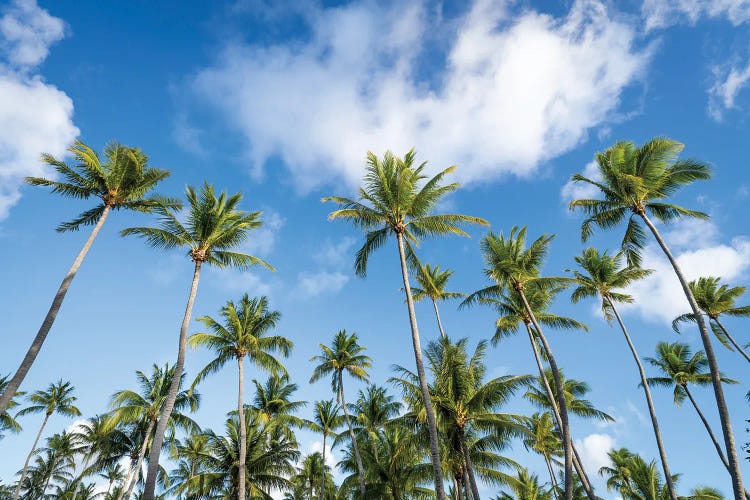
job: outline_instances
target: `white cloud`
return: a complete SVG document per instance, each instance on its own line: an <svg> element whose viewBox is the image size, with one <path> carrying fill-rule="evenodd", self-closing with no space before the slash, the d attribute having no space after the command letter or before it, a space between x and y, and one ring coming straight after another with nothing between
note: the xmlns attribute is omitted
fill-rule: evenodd
<svg viewBox="0 0 750 500"><path fill-rule="evenodd" d="M327 443L325 452L326 456L325 459L325 463L334 471L338 460L337 460L331 448L330 443ZM323 450L323 446L322 441L313 441L308 448L308 453L321 453Z"/></svg>
<svg viewBox="0 0 750 500"><path fill-rule="evenodd" d="M241 246L241 251L265 259L265 257L271 253L275 246L279 232L284 225L286 221L279 213L273 210L267 209L262 212L261 219L263 223L261 227L251 232L247 241Z"/></svg>
<svg viewBox="0 0 750 500"><path fill-rule="evenodd" d="M182 149L194 155L202 157L206 155L206 151L201 142L202 131L190 123L185 113L178 113L173 122L172 136L177 145Z"/></svg>
<svg viewBox="0 0 750 500"><path fill-rule="evenodd" d="M684 23L694 24L702 17L716 18L725 17L735 26L750 20L750 0L644 0L642 7L642 14L646 21L645 30L668 27L675 24Z"/></svg>
<svg viewBox="0 0 750 500"><path fill-rule="evenodd" d="M335 242L328 239L324 241L314 256L315 260L322 265L339 268L343 267L352 261L352 255L350 255L350 250L357 240L353 237L346 236Z"/></svg>
<svg viewBox="0 0 750 500"><path fill-rule="evenodd" d="M297 289L300 295L307 298L311 298L326 294L334 294L341 290L349 280L349 276L339 272L320 271L315 273L303 272L299 273L297 280Z"/></svg>
<svg viewBox="0 0 750 500"><path fill-rule="evenodd" d="M744 68L733 66L727 69L720 67L714 67L713 71L715 81L708 92L709 96L708 111L709 115L717 121L721 121L725 111L735 108L736 106L735 100L740 91L745 87L750 79L750 62Z"/></svg>
<svg viewBox="0 0 750 500"><path fill-rule="evenodd" d="M583 466L585 470L590 471L590 475L594 475L600 468L609 464L608 452L617 446L616 439L607 434L593 433L582 439L575 440L575 445L580 455Z"/></svg>
<svg viewBox="0 0 750 500"><path fill-rule="evenodd" d="M574 200L595 198L599 192L598 188L588 183L580 182L574 182L569 180L563 187L561 191L561 198L566 204ZM592 161L584 167L583 175L588 178L597 181L601 180L600 172L596 161Z"/></svg>
<svg viewBox="0 0 750 500"><path fill-rule="evenodd" d="M311 34L310 41L271 46L229 43L214 65L199 72L192 82L192 90L223 112L233 127L246 137L256 175L271 156L281 157L302 191L333 180L359 184L363 170L365 152L391 149L400 154L414 146L435 170L456 162L460 181L482 181L505 174L529 175L540 163L569 150L585 139L588 130L617 116L622 90L635 81L649 61L650 51L636 48L634 28L609 15L603 1L577 0L565 17L557 18L527 9L515 14L500 0L475 0L468 13L455 27L438 20L419 3L385 5L361 1L341 7L313 9L307 16ZM426 41L438 36L450 36L443 72L424 79L420 64L431 46Z"/></svg>
<svg viewBox="0 0 750 500"><path fill-rule="evenodd" d="M232 269L223 269L221 270L212 270L215 275L211 281L215 286L220 288L229 292L244 293L248 293L251 297L264 295L269 296L272 290L271 285L260 276L254 272L244 271L240 271Z"/></svg>
<svg viewBox="0 0 750 500"><path fill-rule="evenodd" d="M15 0L1 9L0 26L0 104L0 220L6 218L10 209L20 198L20 187L25 176L51 175L39 160L40 153L47 152L57 157L64 154L66 148L80 132L72 122L73 103L67 95L52 85L47 84L40 75L34 73L34 67L43 61L48 53L49 46L64 36L64 23L36 5L33 0Z"/></svg>

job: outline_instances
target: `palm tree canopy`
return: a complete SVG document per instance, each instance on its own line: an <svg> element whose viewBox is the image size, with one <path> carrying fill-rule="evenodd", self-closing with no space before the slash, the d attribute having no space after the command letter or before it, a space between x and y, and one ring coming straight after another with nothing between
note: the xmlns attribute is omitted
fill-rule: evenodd
<svg viewBox="0 0 750 500"><path fill-rule="evenodd" d="M332 400L316 401L313 407L313 419L304 421L307 428L313 431L327 436L331 436L335 435L335 430L344 425L344 417L339 413L341 407Z"/></svg>
<svg viewBox="0 0 750 500"><path fill-rule="evenodd" d="M413 301L419 301L428 298L434 301L439 301L463 297L466 294L455 292L446 291L447 282L454 273L450 270L441 270L439 265L432 266L428 264L419 263L415 277L419 287L411 287Z"/></svg>
<svg viewBox="0 0 750 500"><path fill-rule="evenodd" d="M206 263L219 267L235 267L243 269L253 265L261 265L272 270L271 266L260 258L232 250L246 241L251 231L261 226L261 212L246 212L236 209L243 197L240 192L230 196L223 192L217 197L213 187L205 182L198 194L191 186L186 186L187 212L183 222L181 218L181 213L174 208L167 205L156 205L153 211L159 215L159 227L137 227L125 229L120 233L124 236L132 234L146 239L147 243L155 248L170 249L179 247L186 248L189 257L196 263Z"/></svg>
<svg viewBox="0 0 750 500"><path fill-rule="evenodd" d="M588 178L581 174L572 175L572 181L591 184L600 191L601 199L580 199L570 202L569 209L581 209L587 216L581 227L582 240L586 241L592 235L594 227L609 229L628 219L628 225L621 245L630 265L640 265L640 251L645 244L646 235L636 216L647 215L663 222L667 222L685 217L709 218L707 214L689 209L664 201L682 187L695 181L710 179L711 171L708 165L692 159L682 160L677 159L684 146L679 142L663 137L657 137L640 146L635 146L632 142L622 141L595 156L599 179Z"/></svg>
<svg viewBox="0 0 750 500"><path fill-rule="evenodd" d="M211 333L197 333L189 337L188 342L193 347L203 346L216 353L216 357L203 368L196 377L194 385L203 380L206 376L219 370L230 360L242 360L245 356L255 365L275 375L286 375L286 368L272 353L278 352L287 358L294 344L284 336L270 335L271 330L275 328L281 317L280 312L269 310L267 297L251 298L246 293L237 304L229 300L221 310L222 323L208 316L197 318Z"/></svg>
<svg viewBox="0 0 750 500"><path fill-rule="evenodd" d="M36 391L28 396L27 399L31 405L18 412L18 416L23 416L28 414L43 413L50 416L54 413L69 417L81 416L81 412L74 404L77 399L73 394L74 388L69 381L64 382L61 380L52 384L45 390Z"/></svg>
<svg viewBox="0 0 750 500"><path fill-rule="evenodd" d="M362 353L367 349L358 343L357 333L347 334L346 330L340 330L334 337L331 347L319 343L322 353L310 359L318 363L309 382L313 383L326 376L331 375L331 382L332 390L338 394L340 388L339 383L339 377L344 371L357 380L367 381L368 377L367 370L372 364L372 358Z"/></svg>
<svg viewBox="0 0 750 500"><path fill-rule="evenodd" d="M489 224L482 218L458 214L432 214L439 201L446 195L459 188L459 183L441 184L445 176L454 170L455 166L447 168L425 182L428 177L424 172L427 163L415 164L416 153L412 148L402 159L387 151L380 160L373 152L368 152L364 186L360 187L358 200L336 196L326 197L321 201L337 203L341 208L328 215L330 219L346 219L366 232L365 242L356 255L355 266L356 275L366 276L369 256L386 242L388 236L392 234L402 234L408 243L418 244L421 239L427 236L451 234L467 236L466 232L458 226L464 223ZM416 262L410 244L408 252L412 262Z"/></svg>
<svg viewBox="0 0 750 500"><path fill-rule="evenodd" d="M264 424L274 421L282 421L283 425L293 427L299 427L303 425L302 419L293 414L298 410L307 405L307 401L291 401L292 395L298 388L297 384L289 383L287 378L271 375L263 385L256 380L252 381L255 386L255 395L251 408L258 416Z"/></svg>
<svg viewBox="0 0 750 500"><path fill-rule="evenodd" d="M721 315L741 317L750 317L750 305L735 307L735 301L745 293L747 287L739 286L730 286L726 284L720 284L721 278L715 277L701 277L688 283L689 287L694 296L699 308L712 319L716 319ZM687 321L696 321L691 312L677 317L672 324L674 330L679 333L679 323Z"/></svg>
<svg viewBox="0 0 750 500"><path fill-rule="evenodd" d="M174 209L180 209L180 204L177 200L156 196L150 197L146 196L159 182L169 176L169 171L148 167L148 158L140 149L129 147L113 142L105 147L103 161L95 151L81 141L76 141L68 150L77 164L70 166L48 154L42 154L42 161L54 168L61 180L57 181L39 177L26 177L25 182L31 185L52 187L52 192L71 198L86 199L93 197L99 198L101 203L70 221L62 223L56 230L60 231L77 230L83 225L94 225L106 208L135 210L141 212L149 212L158 206L165 206Z"/></svg>
<svg viewBox="0 0 750 500"><path fill-rule="evenodd" d="M16 433L20 432L22 428L15 418L7 411L6 411L0 415L0 439L2 439L5 431ZM16 407L20 404L14 398L25 395L25 392L16 392L16 393L8 405L8 410ZM9 383L8 376L2 376L0 379L0 394L2 394L6 389Z"/></svg>
<svg viewBox="0 0 750 500"><path fill-rule="evenodd" d="M560 377L562 380L564 396L567 404L568 411L572 414L585 418L593 418L605 422L613 422L616 420L608 414L595 408L589 400L585 399L585 395L590 391L589 385L585 382L570 378L566 378L561 370ZM539 375L534 380L533 384L529 385L524 397L537 407L542 408L546 410L550 410L550 403L543 381ZM554 380L550 369L545 369L545 376L548 381ZM553 393L557 392L556 388L554 384L550 384Z"/></svg>

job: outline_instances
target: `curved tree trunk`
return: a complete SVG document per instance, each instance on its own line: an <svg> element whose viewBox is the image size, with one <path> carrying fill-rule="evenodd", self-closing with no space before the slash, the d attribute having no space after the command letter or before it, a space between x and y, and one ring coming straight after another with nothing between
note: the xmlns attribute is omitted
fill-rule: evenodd
<svg viewBox="0 0 750 500"><path fill-rule="evenodd" d="M556 399L547 379L537 345L530 326L526 324L527 333L528 333L535 359L546 394L550 404L558 432L562 435L560 414L557 406ZM597 500L587 475L584 469L574 443L571 440L571 446L573 453L573 465L580 479L589 500Z"/></svg>
<svg viewBox="0 0 750 500"><path fill-rule="evenodd" d="M544 457L550 478L551 482L552 490L556 499L559 499L559 484L558 484L554 474L554 470L551 463L549 458L545 453Z"/></svg>
<svg viewBox="0 0 750 500"><path fill-rule="evenodd" d="M19 367L0 397L0 415L6 412L12 398L16 393L35 360L50 330L61 307L70 285L106 219L110 210L110 206L105 206L103 212L59 287L57 292L40 328Z"/></svg>
<svg viewBox="0 0 750 500"><path fill-rule="evenodd" d="M404 249L403 234L397 232L397 240L403 281L407 304L417 371L428 425L430 445L430 453L434 477L436 500L445 500L445 495L441 467L441 463L435 415L431 401L424 368L418 328L409 281L407 264Z"/></svg>
<svg viewBox="0 0 750 500"><path fill-rule="evenodd" d="M704 349L708 362L716 401L723 433L731 475L735 500L744 499L744 490L741 471L729 414L723 391L718 364L713 349L710 336L704 319L679 265L658 231L644 211L639 214L647 225L670 262L681 285L698 325Z"/></svg>
<svg viewBox="0 0 750 500"><path fill-rule="evenodd" d="M605 300L613 312L622 331L634 359L637 365L649 412L654 433L665 477L667 487L672 500L677 500L677 496L672 478L672 475L669 468L656 414L651 393L643 366L636 349L613 301L607 297Z"/></svg>
<svg viewBox="0 0 750 500"><path fill-rule="evenodd" d="M527 300L522 286L518 286L517 291L523 302L525 309L531 320L535 330L541 341L546 352L549 364L553 374L554 383L557 388L557 399L559 407L560 416L564 449L565 495L565 500L572 500L573 496L572 457L572 441L570 432L567 408L567 404L565 400L562 382L557 364L551 349L535 316Z"/></svg>
<svg viewBox="0 0 750 500"><path fill-rule="evenodd" d="M319 500L323 500L325 480L325 474L326 470L325 469L326 447L326 441L327 435L325 431L323 433L322 462L321 486L319 493Z"/></svg>
<svg viewBox="0 0 750 500"><path fill-rule="evenodd" d="M467 445L463 428L459 429L459 436L460 444L464 458L465 463L466 467L466 475L468 476L473 496L475 500L479 500L480 498L478 489L474 473L472 462L470 457L470 453Z"/></svg>
<svg viewBox="0 0 750 500"><path fill-rule="evenodd" d="M365 486L364 469L355 436L346 405L343 386L343 378L342 373L340 370L338 374L339 396L352 443L353 449L358 470L359 488L363 498L365 494L366 490Z"/></svg>
<svg viewBox="0 0 750 500"><path fill-rule="evenodd" d="M155 420L151 420L144 435L144 440L139 451L139 454L137 459L135 468L133 470L133 476L130 482L126 486L124 483L119 499L124 498L128 500L131 498L136 485L139 479L145 454L148 447L148 442L155 425Z"/></svg>
<svg viewBox="0 0 750 500"><path fill-rule="evenodd" d="M149 455L148 469L143 500L154 500L154 495L159 465L159 457L165 433L175 402L179 388L184 364L186 345L186 337L200 276L201 262L195 262L194 273L187 303L181 327L178 348L178 356L174 369L174 373L166 400L157 424L153 442Z"/></svg>
<svg viewBox="0 0 750 500"><path fill-rule="evenodd" d="M442 338L446 338L442 324L437 303L433 298L432 302L433 304L439 330Z"/></svg>
<svg viewBox="0 0 750 500"><path fill-rule="evenodd" d="M750 357L746 351L742 348L730 334L728 331L719 320L718 318L713 318L714 322L717 324L724 334L735 348L746 360L746 361L750 362Z"/></svg>
<svg viewBox="0 0 750 500"><path fill-rule="evenodd" d="M27 473L28 465L37 445L40 438L51 414L52 413L46 413L43 422L32 446L31 450L28 455L25 461L21 476L20 478L13 497L13 500L18 500L20 495L20 491Z"/></svg>
<svg viewBox="0 0 750 500"><path fill-rule="evenodd" d="M240 442L238 472L238 500L245 500L245 469L247 445L246 428L243 401L244 382L243 357L238 357L238 409Z"/></svg>

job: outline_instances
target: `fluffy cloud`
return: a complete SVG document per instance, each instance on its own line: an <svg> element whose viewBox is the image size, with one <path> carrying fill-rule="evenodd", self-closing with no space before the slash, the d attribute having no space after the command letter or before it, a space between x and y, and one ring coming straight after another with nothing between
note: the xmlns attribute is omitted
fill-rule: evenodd
<svg viewBox="0 0 750 500"><path fill-rule="evenodd" d="M608 452L617 446L616 440L608 434L594 433L575 441L575 445L580 455L585 470L590 471L590 474L609 464Z"/></svg>
<svg viewBox="0 0 750 500"><path fill-rule="evenodd" d="M743 68L741 67L732 66L728 68L714 67L714 83L708 91L709 95L708 112L711 117L718 121L722 120L724 113L728 110L735 108L735 99L740 92L747 84L750 79L750 63Z"/></svg>
<svg viewBox="0 0 750 500"><path fill-rule="evenodd" d="M340 272L319 271L314 273L303 272L298 275L297 282L297 288L302 296L307 298L311 298L319 296L323 294L334 294L342 289L349 280L348 276Z"/></svg>
<svg viewBox="0 0 750 500"><path fill-rule="evenodd" d="M39 7L34 0L15 0L0 10L0 96L0 200L0 220L6 218L9 210L20 198L20 187L24 176L50 175L39 161L40 153L45 152L58 156L65 154L65 149L80 132L72 123L73 103L67 95L52 85L47 84L39 74L35 74L35 67L42 62L48 53L49 46L64 36L64 23Z"/></svg>
<svg viewBox="0 0 750 500"><path fill-rule="evenodd" d="M419 3L385 5L362 1L340 7L315 9L306 16L311 35L308 41L266 46L229 43L214 65L199 72L192 82L192 89L224 114L232 126L246 137L257 175L270 157L279 155L295 177L302 191L332 180L344 180L355 185L361 178L366 150L380 153L389 148L401 154L413 146L437 169L452 163L460 165L457 176L464 181L480 181L506 174L527 175L540 163L579 145L591 128L605 123L618 113L621 91L636 80L650 59L650 51L636 48L634 28L611 16L602 1L577 0L565 17L557 18L531 10L516 12L500 0L475 0L468 13L456 24L443 23ZM430 50L437 33L449 35L444 63ZM423 68L439 64L441 70L425 78Z"/></svg>
<svg viewBox="0 0 750 500"><path fill-rule="evenodd" d="M712 18L725 17L734 25L738 25L750 20L750 0L644 0L642 7L642 13L646 21L646 29L662 28L684 22L694 24L702 17L708 17Z"/></svg>

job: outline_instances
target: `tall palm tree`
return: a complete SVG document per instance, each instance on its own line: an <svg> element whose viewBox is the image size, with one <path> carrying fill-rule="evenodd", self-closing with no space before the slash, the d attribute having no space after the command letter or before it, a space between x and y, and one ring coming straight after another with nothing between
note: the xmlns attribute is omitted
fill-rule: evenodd
<svg viewBox="0 0 750 500"><path fill-rule="evenodd" d="M267 425L274 421L282 432L291 433L293 428L298 428L304 425L303 420L294 413L306 405L307 401L292 401L292 396L298 389L297 384L290 383L287 377L272 375L262 384L256 380L252 381L255 386L255 394L253 403L250 407L263 424Z"/></svg>
<svg viewBox="0 0 750 500"><path fill-rule="evenodd" d="M33 455L39 440L50 417L54 414L58 414L67 417L81 416L81 412L75 405L76 398L73 394L74 388L70 383L61 380L52 384L45 390L36 391L26 398L32 404L19 411L18 416L30 414L44 413L44 418L41 426L34 441L31 449L25 461L18 484L14 493L13 500L18 500L21 488L25 478L30 460Z"/></svg>
<svg viewBox="0 0 750 500"><path fill-rule="evenodd" d="M176 399L183 370L188 327L200 277L200 272L203 264L219 267L233 267L242 269L258 264L273 269L270 265L261 259L235 250L249 237L251 230L261 227L260 212L245 212L237 209L242 197L241 192L230 196L223 192L217 198L214 187L205 182L199 193L189 186L185 189L188 203L186 217L182 220L177 211L167 206L157 206L155 210L160 216L159 227L136 227L123 230L121 234L142 236L150 246L163 249L184 248L194 265L192 282L180 331L174 378L157 424L153 444L150 451L147 478L144 493L144 500L153 500L160 455L166 429Z"/></svg>
<svg viewBox="0 0 750 500"><path fill-rule="evenodd" d="M359 472L359 478L360 494L365 495L365 482L364 473L357 443L349 416L344 392L343 373L345 372L357 380L368 381L367 369L373 364L371 358L363 353L367 349L360 345L356 333L349 334L344 330L340 330L334 337L331 347L319 343L321 354L310 358L318 363L309 382L313 383L322 378L331 375L331 388L337 394L337 402L341 407L348 427L353 449Z"/></svg>
<svg viewBox="0 0 750 500"><path fill-rule="evenodd" d="M520 468L515 479L507 484L511 492L502 492L497 496L495 500L550 500L552 493L539 483L539 478L535 474L531 474L526 468Z"/></svg>
<svg viewBox="0 0 750 500"><path fill-rule="evenodd" d="M19 397L26 394L22 392L17 392L15 396L9 402L6 411L0 413L0 439L3 439L3 433L7 431L14 433L19 433L22 429L16 418L7 411L19 405L18 401L15 401L15 397ZM9 383L8 376L2 376L0 379L0 394L5 390Z"/></svg>
<svg viewBox="0 0 750 500"><path fill-rule="evenodd" d="M739 317L750 317L750 306L735 307L735 301L746 292L746 288L741 286L731 287L726 284L720 284L720 278L714 277L701 277L696 280L691 281L688 285L701 311L706 314L717 338L725 345L728 340L737 352L744 357L746 361L750 362L750 356L734 338L719 319L719 315ZM679 332L679 323L686 321L696 321L692 312L678 316L672 323L674 331Z"/></svg>
<svg viewBox="0 0 750 500"><path fill-rule="evenodd" d="M656 358L646 357L647 361L661 372L661 376L648 378L649 383L657 386L668 387L673 387L674 402L676 406L681 406L685 399L689 399L710 437L720 459L727 470L731 472L729 465L722 448L713 432L712 428L699 407L690 390L689 385L706 386L711 384L711 375L706 371L707 362L704 351L692 352L689 345L677 342L671 343L659 342L656 347ZM721 374L722 382L734 385L738 382ZM744 496L750 500L750 495L746 492Z"/></svg>
<svg viewBox="0 0 750 500"><path fill-rule="evenodd" d="M368 155L364 186L360 187L358 200L335 196L322 199L337 203L341 208L331 213L329 219L345 219L366 232L365 242L357 253L354 269L358 275L365 276L369 257L373 251L383 246L391 235L396 237L417 370L423 400L426 408L430 442L430 452L435 482L435 492L438 500L444 500L445 494L443 484L436 423L425 376L418 328L409 280L407 261L416 262L412 246L425 237L452 234L468 236L458 225L466 223L489 225L484 219L460 214L431 214L441 198L460 187L457 183L441 185L442 179L456 168L451 166L424 182L427 177L424 171L426 163L415 165L416 154L412 148L402 159L387 151L382 159L368 151Z"/></svg>
<svg viewBox="0 0 750 500"><path fill-rule="evenodd" d="M550 346L532 307L527 297L528 290L537 289L548 290L561 288L569 281L564 278L552 277L541 277L540 272L548 250L549 244L554 236L543 234L526 247L526 227L513 227L507 238L502 234L489 233L482 239L481 246L486 265L485 273L495 284L475 292L470 296L475 300L498 297L504 291L514 291L520 300L533 328L533 333L542 343L546 357L552 370L555 387L562 387L559 368ZM573 463L572 442L569 425L567 405L561 391L555 391L559 408L561 433L564 447L565 495L566 500L571 500L573 492L573 480L572 475Z"/></svg>
<svg viewBox="0 0 750 500"><path fill-rule="evenodd" d="M602 193L602 199L581 199L572 201L569 205L571 209L581 208L588 216L582 225L582 237L585 241L593 232L594 227L609 229L616 226L627 218L628 222L622 244L629 264L638 264L640 260L639 251L646 243L646 234L638 219L647 226L670 263L680 283L699 328L701 338L708 362L731 472L735 499L739 500L745 495L731 422L722 387L719 368L706 324L693 294L679 264L651 218L666 223L686 217L706 219L709 215L670 203L666 200L681 188L696 181L710 179L711 169L703 163L693 160L676 160L683 147L681 143L665 138L655 138L638 147L630 142L620 142L595 157L602 181L590 179L580 174L575 174L572 179L595 186Z"/></svg>
<svg viewBox="0 0 750 500"><path fill-rule="evenodd" d="M305 426L314 432L321 433L323 437L322 454L322 460L325 464L327 437L335 435L336 429L340 427L343 423L342 417L339 413L340 406L332 400L316 401L313 408L313 419L305 421ZM319 499L323 500L323 491L321 490ZM325 474L324 468L320 474Z"/></svg>
<svg viewBox="0 0 750 500"><path fill-rule="evenodd" d="M607 490L616 489L625 500L664 500L670 497L669 491L657 469L655 461L647 462L640 456L624 448L617 450L611 450L608 454L612 466L603 466L599 471L602 476L607 477ZM673 483L677 482L679 475L674 475L672 479Z"/></svg>
<svg viewBox="0 0 750 500"><path fill-rule="evenodd" d="M589 385L585 382L570 378L569 379L562 372L560 376L562 380L564 396L568 406L569 413L582 418L590 419L594 419L604 423L609 422L613 422L616 420L608 414L596 408L589 400L585 399L586 394L591 391ZM551 372L548 368L544 373L544 378L540 376L534 378L533 382L527 389L524 397L535 406L552 413L551 408L550 400L546 392L545 386L549 385L548 381L554 379Z"/></svg>
<svg viewBox="0 0 750 500"><path fill-rule="evenodd" d="M64 278L38 331L14 376L0 396L0 416L5 412L11 399L20 386L35 360L53 324L76 274L111 210L132 210L140 212L150 212L157 203L175 207L180 205L173 200L159 197L147 197L148 193L162 180L170 175L168 171L147 167L148 158L141 150L112 142L104 148L104 161L91 148L77 140L68 150L77 164L70 166L48 154L43 154L41 160L55 169L62 180L57 181L36 177L28 177L24 180L30 185L51 187L53 192L69 198L85 199L98 198L100 203L70 221L59 224L57 231L74 231L85 225L94 225L93 229Z"/></svg>
<svg viewBox="0 0 750 500"><path fill-rule="evenodd" d="M620 327L639 372L640 384L643 389L666 482L672 500L677 500L677 494L671 479L671 474L649 385L643 365L615 303L633 303L633 297L621 291L634 283L650 275L654 271L632 266L622 266L623 252L610 256L606 251L600 254L595 248L587 248L575 260L581 270L573 270L577 286L570 297L574 304L583 298L598 297L601 301L601 308L606 319L610 322L615 318Z"/></svg>
<svg viewBox="0 0 750 500"><path fill-rule="evenodd" d="M118 391L112 396L110 404L112 410L109 414L116 425L130 425L132 433L131 463L120 494L129 499L138 480L146 452L153 438L155 426L168 397L175 373L174 367L165 364L163 368L153 364L151 373L147 374L141 371L136 371L136 376L139 387L137 391L129 390ZM169 428L179 428L189 431L198 432L199 426L184 413L188 411L195 412L200 404L200 394L192 387L191 389L180 391L175 399L174 410L169 416ZM180 386L184 380L185 374L180 375Z"/></svg>
<svg viewBox="0 0 750 500"><path fill-rule="evenodd" d="M550 413L544 412L542 413L535 413L529 418L526 428L526 434L522 441L526 450L531 450L539 454L544 458L553 492L557 495L558 485L555 476L553 465L557 458L563 456L562 443Z"/></svg>
<svg viewBox="0 0 750 500"><path fill-rule="evenodd" d="M439 301L459 298L465 296L465 294L456 292L450 292L446 291L447 282L454 273L450 270L440 270L440 266L437 265L433 267L429 264L417 263L417 270L415 278L420 288L412 287L412 297L415 302L428 298L432 301L439 330L442 337L446 337L442 324L437 303Z"/></svg>
<svg viewBox="0 0 750 500"><path fill-rule="evenodd" d="M47 447L39 449L37 453L41 452L44 458L37 456L36 463L37 467L36 471L40 477L39 478L43 485L41 491L46 492L51 480L62 482L70 482L73 478L73 472L75 468L75 460L77 455L83 450L80 441L75 433L64 431L47 438ZM29 466L30 475L34 475L35 471Z"/></svg>
<svg viewBox="0 0 750 500"><path fill-rule="evenodd" d="M110 463L102 471L98 473L98 476L107 481L108 487L105 496L109 496L115 483L121 483L125 478L126 474L124 468L118 463Z"/></svg>
<svg viewBox="0 0 750 500"><path fill-rule="evenodd" d="M78 487L82 486L82 480L92 475L112 464L116 464L123 450L123 441L127 439L122 430L117 428L116 420L106 415L97 415L79 424L73 434L80 447L80 452L83 456L82 470L76 480Z"/></svg>
<svg viewBox="0 0 750 500"><path fill-rule="evenodd" d="M504 290L499 287L489 287L472 294L461 304L460 308L481 304L494 307L500 316L495 322L496 330L491 342L495 345L503 338L518 331L521 324L525 326L539 374L539 380L543 385L547 402L546 408L552 411L558 431L562 437L562 421L557 403L557 391L552 389L549 381L554 379L553 374L544 367L544 362L540 353L539 338L534 329L531 318L527 312L525 304L519 293L512 289ZM559 284L549 283L538 283L525 289L525 297L538 323L551 328L566 330L588 330L586 325L574 319L557 315L548 311L549 306L556 295L566 287ZM572 459L574 467L590 500L597 500L594 492L575 446L571 440ZM566 384L560 371L560 380L565 387Z"/></svg>
<svg viewBox="0 0 750 500"><path fill-rule="evenodd" d="M273 354L277 351L287 358L294 344L285 337L269 334L280 319L281 315L278 311L269 311L268 300L266 296L250 299L246 293L237 304L229 300L219 313L223 319L223 324L207 315L198 319L211 333L196 333L187 340L192 347L203 346L217 354L197 376L194 385L211 373L218 371L230 360L236 360L238 368L238 404L237 409L240 422L244 420L244 376L243 361L247 357L248 361L258 367L275 375L286 374L285 368ZM244 500L245 492L245 466L246 439L244 426L240 426L240 438L238 476L238 500Z"/></svg>

